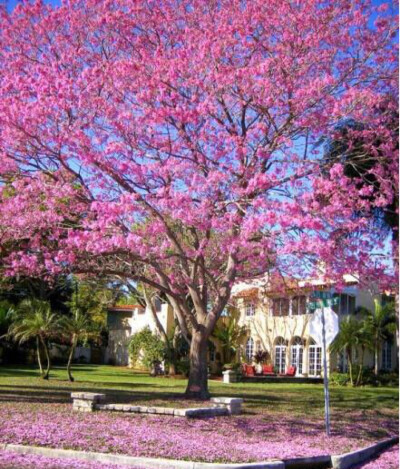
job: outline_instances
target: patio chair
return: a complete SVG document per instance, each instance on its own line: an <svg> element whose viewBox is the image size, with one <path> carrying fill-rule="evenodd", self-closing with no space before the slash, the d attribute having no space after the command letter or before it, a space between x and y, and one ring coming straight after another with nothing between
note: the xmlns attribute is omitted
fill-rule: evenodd
<svg viewBox="0 0 400 469"><path fill-rule="evenodd" d="M265 363L262 367L262 375L267 376L275 376L274 368L273 365L265 365Z"/></svg>
<svg viewBox="0 0 400 469"><path fill-rule="evenodd" d="M244 364L243 367L243 373L245 377L254 377L255 375L255 367L251 365Z"/></svg>
<svg viewBox="0 0 400 469"><path fill-rule="evenodd" d="M285 376L294 377L296 374L296 366L290 366L287 370L285 374Z"/></svg>

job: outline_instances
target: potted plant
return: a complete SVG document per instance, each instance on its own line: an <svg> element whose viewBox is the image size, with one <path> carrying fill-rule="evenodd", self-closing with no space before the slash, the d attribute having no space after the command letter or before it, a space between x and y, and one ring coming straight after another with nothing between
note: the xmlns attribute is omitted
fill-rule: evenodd
<svg viewBox="0 0 400 469"><path fill-rule="evenodd" d="M256 373L261 374L262 374L262 364L267 360L268 356L268 352L263 350L258 350L254 356L254 360L256 363Z"/></svg>

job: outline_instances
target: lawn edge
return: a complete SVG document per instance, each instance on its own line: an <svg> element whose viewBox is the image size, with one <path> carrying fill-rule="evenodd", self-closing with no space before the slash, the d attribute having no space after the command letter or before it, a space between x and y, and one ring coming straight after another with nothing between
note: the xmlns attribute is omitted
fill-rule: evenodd
<svg viewBox="0 0 400 469"><path fill-rule="evenodd" d="M349 469L353 466L371 459L376 455L399 442L399 436L385 439L359 450L339 455L325 455L321 456L296 458L248 463L217 463L189 461L160 458L151 458L108 453L90 452L78 450L62 449L14 444L0 444L0 450L9 451L21 454L33 454L58 459L77 459L91 462L96 461L102 463L131 466L136 466L148 469L300 469L330 468L337 469Z"/></svg>
<svg viewBox="0 0 400 469"><path fill-rule="evenodd" d="M118 454L91 452L61 449L33 446L10 444L0 444L0 450L7 450L21 454L32 454L45 456L50 458L73 459L85 460L91 462L95 461L103 463L133 466L150 469L285 469L285 464L281 460L250 463L213 463L157 458L137 457Z"/></svg>
<svg viewBox="0 0 400 469"><path fill-rule="evenodd" d="M385 449L395 445L395 444L399 443L399 437L398 436L394 437L391 437L371 445L365 448L340 455L332 455L332 465L333 469L349 469L353 466L362 463L371 459Z"/></svg>

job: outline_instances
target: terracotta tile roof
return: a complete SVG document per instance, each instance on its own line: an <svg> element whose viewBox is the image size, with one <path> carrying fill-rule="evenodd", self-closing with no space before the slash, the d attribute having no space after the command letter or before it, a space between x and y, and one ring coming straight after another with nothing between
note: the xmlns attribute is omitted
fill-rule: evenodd
<svg viewBox="0 0 400 469"><path fill-rule="evenodd" d="M132 305L116 305L108 308L109 311L115 312L122 311L120 312L132 311L137 308L141 309L145 309L141 306L142 305L136 304Z"/></svg>
<svg viewBox="0 0 400 469"><path fill-rule="evenodd" d="M276 293L288 291L298 290L303 288L304 290L305 286L301 287L298 280L293 278L285 277L277 273L272 275L270 279L265 288L265 293Z"/></svg>
<svg viewBox="0 0 400 469"><path fill-rule="evenodd" d="M260 287L253 287L255 288L251 288L239 291L238 293L233 296L236 298L246 298L258 296L259 288Z"/></svg>

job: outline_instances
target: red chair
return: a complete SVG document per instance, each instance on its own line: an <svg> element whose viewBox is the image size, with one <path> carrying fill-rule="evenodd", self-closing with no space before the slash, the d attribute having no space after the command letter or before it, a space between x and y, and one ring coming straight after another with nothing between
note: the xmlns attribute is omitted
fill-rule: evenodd
<svg viewBox="0 0 400 469"><path fill-rule="evenodd" d="M255 375L255 367L251 365L244 364L243 367L243 372L246 377L254 377Z"/></svg>
<svg viewBox="0 0 400 469"><path fill-rule="evenodd" d="M276 374L275 373L274 370L273 365L265 365L265 363L262 367L262 373L264 376L268 376L268 375L272 376Z"/></svg>
<svg viewBox="0 0 400 469"><path fill-rule="evenodd" d="M287 376L294 377L296 374L296 366L290 366L287 370L285 376Z"/></svg>

